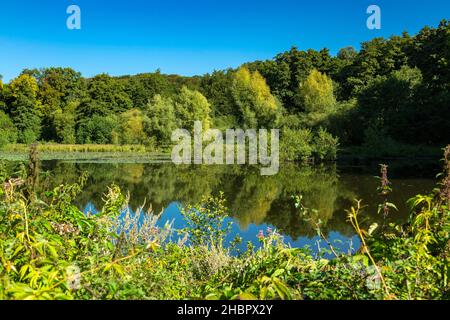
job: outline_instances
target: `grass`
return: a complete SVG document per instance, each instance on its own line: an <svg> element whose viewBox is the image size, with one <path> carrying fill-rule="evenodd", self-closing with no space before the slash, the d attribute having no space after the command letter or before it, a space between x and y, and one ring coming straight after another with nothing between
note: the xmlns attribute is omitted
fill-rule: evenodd
<svg viewBox="0 0 450 320"><path fill-rule="evenodd" d="M151 162L155 161L159 162L171 159L167 153L162 150L147 150L145 146L141 145L110 145L88 144L81 145L71 144L39 144L37 148L38 153L41 160L58 160L107 162L112 161L129 162L133 163L142 162ZM11 161L26 161L28 158L29 146L24 144L10 144L0 150L0 159Z"/></svg>
<svg viewBox="0 0 450 320"><path fill-rule="evenodd" d="M119 152L124 152L143 153L147 152L146 147L142 145L122 145L100 144L49 144L38 144L38 152L95 152L99 153L104 152L112 153ZM25 144L10 144L2 149L3 151L10 152L23 152L28 153L29 149L29 146Z"/></svg>

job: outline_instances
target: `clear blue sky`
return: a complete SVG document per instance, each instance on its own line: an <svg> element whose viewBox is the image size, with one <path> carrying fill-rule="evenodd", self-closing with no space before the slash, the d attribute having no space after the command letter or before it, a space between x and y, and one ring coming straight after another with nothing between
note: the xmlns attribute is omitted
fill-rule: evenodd
<svg viewBox="0 0 450 320"><path fill-rule="evenodd" d="M414 34L425 25L435 26L444 18L450 18L450 0L339 0L334 1L324 0L305 1L301 0L119 0L2 0L0 7L0 70L5 82L18 75L23 68L35 68L55 66L73 67L85 76L106 72L112 75L132 74L153 71L159 68L165 73L175 73L185 75L203 74L214 70L237 66L244 62L270 58L294 45L302 49L328 47L334 55L339 48L351 45L357 48L361 42L377 36L388 36L406 31ZM66 8L73 3L81 7L82 14L82 30L68 30L66 26ZM382 12L382 30L366 29L366 9L371 4L380 5Z"/></svg>

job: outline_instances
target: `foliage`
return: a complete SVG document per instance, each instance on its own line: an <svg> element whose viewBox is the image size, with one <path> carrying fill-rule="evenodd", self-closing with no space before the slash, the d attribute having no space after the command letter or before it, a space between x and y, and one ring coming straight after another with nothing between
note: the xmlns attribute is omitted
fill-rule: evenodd
<svg viewBox="0 0 450 320"><path fill-rule="evenodd" d="M307 129L294 130L289 128L285 128L282 132L280 147L280 153L285 160L294 161L296 160L305 161L309 160L311 157L313 152L312 141L313 138L311 130Z"/></svg>
<svg viewBox="0 0 450 320"><path fill-rule="evenodd" d="M174 104L171 98L167 98L160 95L155 95L152 100L149 101L146 106L145 111L147 115L146 121L144 124L144 129L149 137L154 137L159 143L164 145L170 143L173 130L177 129L177 119L175 113L175 109Z"/></svg>
<svg viewBox="0 0 450 320"><path fill-rule="evenodd" d="M11 143L15 143L17 140L17 130L12 121L3 111L0 111L0 148L5 146L6 145Z"/></svg>
<svg viewBox="0 0 450 320"><path fill-rule="evenodd" d="M19 142L28 143L36 141L39 137L41 129L40 124L41 124L40 111L40 103L37 96L38 94L38 87L35 78L25 74L23 74L11 82L9 86L10 94L10 107L9 112L13 121L19 132Z"/></svg>
<svg viewBox="0 0 450 320"><path fill-rule="evenodd" d="M338 138L334 137L324 129L320 128L317 132L313 133L310 129L293 129L285 126L282 131L280 146L280 154L284 160L293 161L301 161L305 162L312 159L319 161L331 161L336 160L339 143L338 142Z"/></svg>
<svg viewBox="0 0 450 320"><path fill-rule="evenodd" d="M146 120L142 112L138 109L132 109L121 114L118 120L120 126L119 130L120 134L119 136L119 140L121 144L146 144L146 136L144 130L144 124Z"/></svg>
<svg viewBox="0 0 450 320"><path fill-rule="evenodd" d="M193 90L188 89L186 86L183 86L180 93L177 97L175 101L175 113L180 122L182 128L193 131L194 123L196 121L201 121L204 130L210 128L211 122L210 114L211 110L211 107L208 101L200 92Z"/></svg>
<svg viewBox="0 0 450 320"><path fill-rule="evenodd" d="M313 69L304 82L299 87L298 99L299 99L298 105L302 106L307 113L329 113L331 109L335 106L336 101L334 96L334 92L332 80L326 75L321 73L315 69Z"/></svg>
<svg viewBox="0 0 450 320"><path fill-rule="evenodd" d="M77 137L77 142L81 144L117 144L119 141L118 134L116 130L118 126L117 119L115 116L105 116L95 115L90 118L83 121L78 124Z"/></svg>
<svg viewBox="0 0 450 320"><path fill-rule="evenodd" d="M271 94L270 89L265 80L258 71L252 72L245 67L242 67L235 72L232 89L232 93L237 107L239 111L239 118L241 119L242 125L246 128L272 128L278 122L278 118L281 111L281 106L275 97Z"/></svg>
<svg viewBox="0 0 450 320"><path fill-rule="evenodd" d="M331 160L336 160L339 143L339 139L335 137L322 128L320 128L317 133L314 140L314 152L315 158L321 161L326 160L330 161Z"/></svg>
<svg viewBox="0 0 450 320"><path fill-rule="evenodd" d="M172 238L172 223L158 224L158 216L139 208L135 213L130 211L127 199L116 185L111 185L103 196L103 208L96 214L84 214L72 202L87 185L86 175L81 176L78 183L58 186L52 190L36 194L35 200L25 197L31 180L27 176L10 178L0 165L0 299L272 299L448 299L450 290L448 281L449 251L449 199L450 145L445 151L443 177L436 190L427 195L418 195L410 200L411 214L409 222L404 225L390 224L383 229L374 224L366 230L360 220L365 208L360 201L348 211L348 218L362 244L359 250L353 255L344 254L332 248L336 258L313 257L306 248L288 248L279 232L270 228L258 232L259 246L249 245L247 251L234 255L222 246L229 227L226 221L228 211L222 197L205 197L198 204L185 207L184 212L188 223L182 238ZM296 197L299 214L308 217L316 211L307 208L303 203L303 196ZM318 234L322 236L320 224L317 224Z"/></svg>
<svg viewBox="0 0 450 320"><path fill-rule="evenodd" d="M405 33L387 38L376 38L362 43L360 51L350 47L341 49L334 57L327 48L319 50L300 50L295 47L268 60L245 63L236 69L228 69L201 76L187 77L162 74L159 70L149 73L117 77L101 74L88 79L75 70L68 68L25 69L19 76L8 83L0 83L0 108L12 121L17 130L17 142L29 144L34 142L79 143L144 143L149 146L169 146L171 129L181 127L191 130L195 120L202 120L204 129L213 126L221 130L238 127L251 128L279 128L294 118L298 121L292 129L310 129L313 133L323 128L339 139L340 144L348 150L371 150L370 156L396 156L400 147L407 146L418 154L423 145L441 148L448 142L450 124L449 21L444 20L434 27L426 26L415 35ZM2 144L12 139L2 137ZM126 133L125 137L120 135L122 128Z"/></svg>

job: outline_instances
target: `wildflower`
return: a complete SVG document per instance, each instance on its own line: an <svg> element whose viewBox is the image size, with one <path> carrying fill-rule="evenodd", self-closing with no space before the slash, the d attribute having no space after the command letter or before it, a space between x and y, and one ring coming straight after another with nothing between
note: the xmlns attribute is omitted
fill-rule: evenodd
<svg viewBox="0 0 450 320"><path fill-rule="evenodd" d="M269 235L272 234L273 231L271 227L267 227L267 232Z"/></svg>
<svg viewBox="0 0 450 320"><path fill-rule="evenodd" d="M388 166L386 165L381 165L381 191L382 195L387 195L389 192L389 185L391 184L387 176L387 170Z"/></svg>
<svg viewBox="0 0 450 320"><path fill-rule="evenodd" d="M260 230L258 236L257 236L260 241L264 239L265 238L263 230Z"/></svg>

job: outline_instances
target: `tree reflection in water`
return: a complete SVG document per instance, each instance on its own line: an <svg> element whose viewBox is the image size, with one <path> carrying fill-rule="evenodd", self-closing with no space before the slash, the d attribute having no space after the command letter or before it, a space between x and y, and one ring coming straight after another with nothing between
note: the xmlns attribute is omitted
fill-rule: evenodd
<svg viewBox="0 0 450 320"><path fill-rule="evenodd" d="M307 207L319 210L314 220L321 219L325 235L334 232L345 237L352 237L353 231L346 221L345 210L351 206L354 199L363 199L367 206L365 223L382 222L383 217L377 214L377 205L380 200L376 192L377 182L373 173L359 172L353 168L338 168L334 165L312 166L303 166L291 163L281 164L279 173L274 176L261 176L259 168L250 166L176 166L170 163L151 164L133 163L74 163L58 161L43 162L43 169L51 171L51 185L76 181L82 171L88 171L90 177L84 191L77 200L77 204L81 209L101 207L102 194L110 184L117 183L124 192L130 192L130 206L133 211L145 202L152 205L154 212L159 212L174 203L197 203L203 195L216 195L223 190L233 218L237 223L241 232L255 232L257 226L271 225L294 241L301 237L313 237L317 234L312 225L301 217L294 205L293 195L301 194ZM434 180L426 178L403 178L397 179L392 179L394 190L389 201L396 203L401 213L393 213L390 219L402 220L406 218L405 201L411 196L432 189Z"/></svg>

